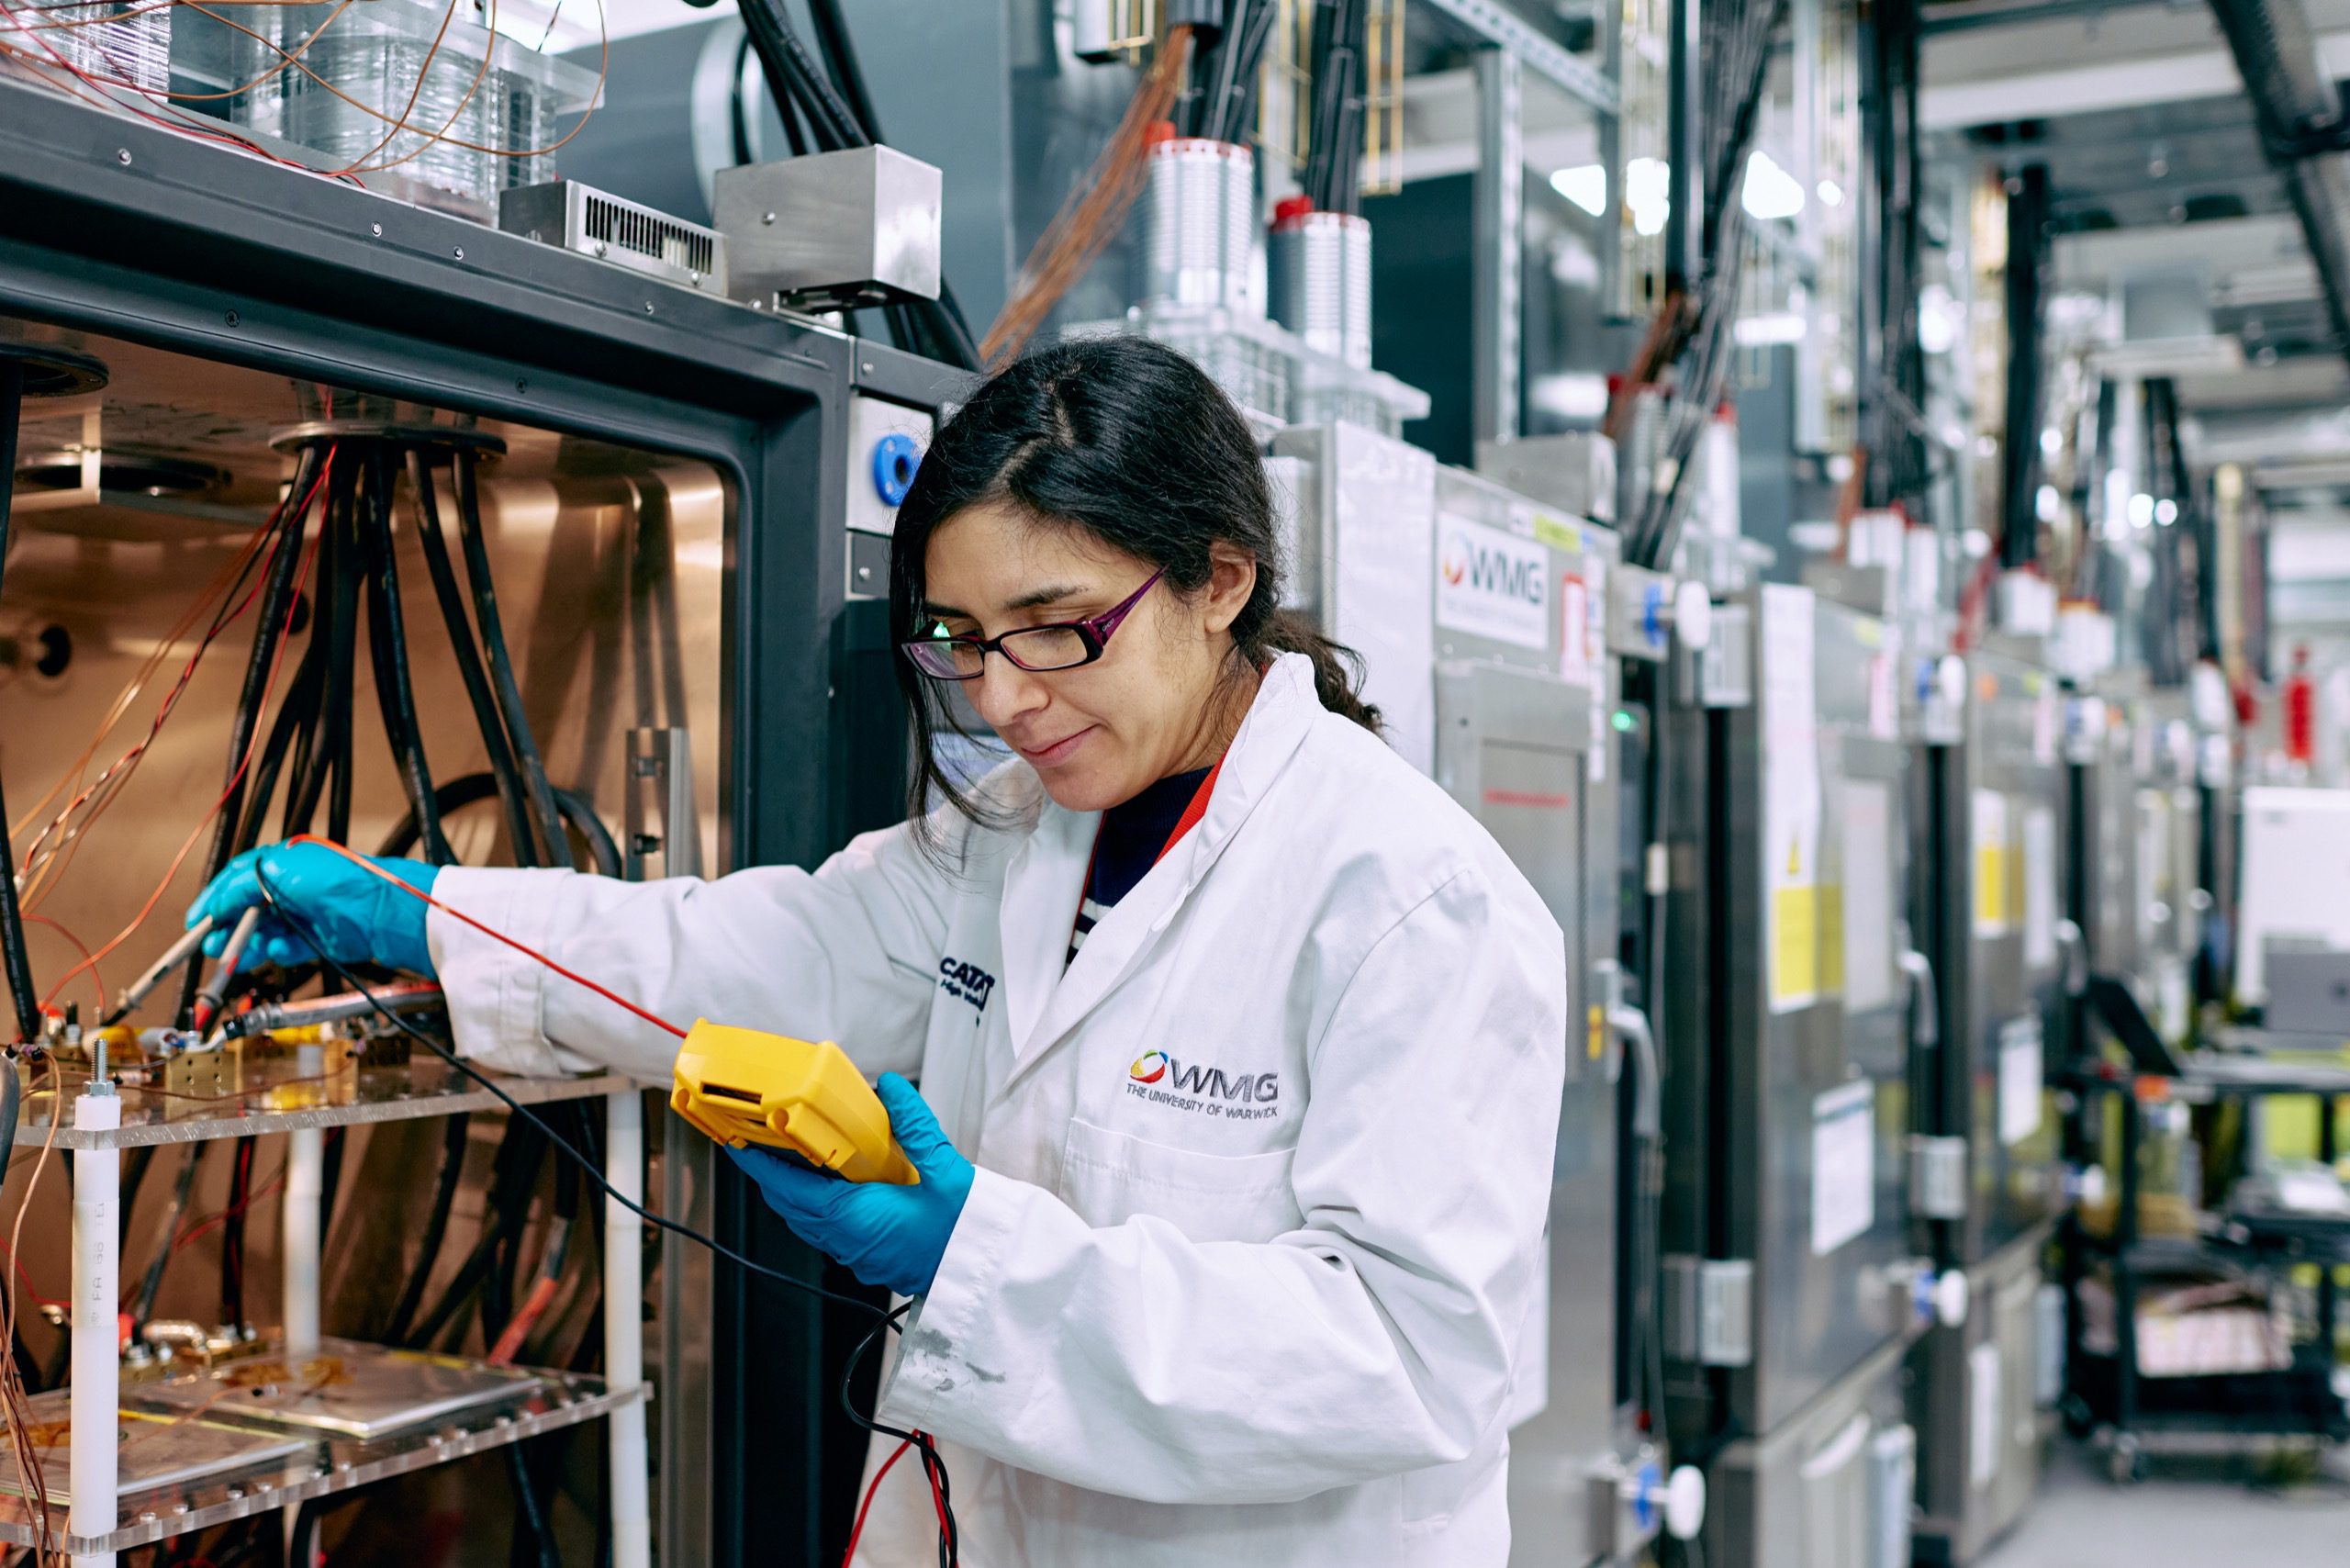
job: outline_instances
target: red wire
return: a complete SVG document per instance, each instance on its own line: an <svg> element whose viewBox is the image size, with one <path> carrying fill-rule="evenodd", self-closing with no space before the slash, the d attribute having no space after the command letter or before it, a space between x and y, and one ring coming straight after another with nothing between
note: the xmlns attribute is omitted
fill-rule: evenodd
<svg viewBox="0 0 2350 1568"><path fill-rule="evenodd" d="M202 1220L182 1233L172 1246L174 1252L195 1241L207 1231L243 1212L252 1204L267 1197L284 1185L285 1178L282 1173L252 1192L242 1201Z"/></svg>
<svg viewBox="0 0 2350 1568"><path fill-rule="evenodd" d="M332 851L371 874L394 885L427 904L540 964L681 1040L687 1038L687 1031L528 946L443 902L345 846L314 834L303 834L285 842L290 845L313 844Z"/></svg>
<svg viewBox="0 0 2350 1568"><path fill-rule="evenodd" d="M20 1260L12 1251L8 1257L17 1277L23 1283L26 1294L39 1307L62 1307L64 1304L44 1296L39 1291ZM7 1250L5 1240L0 1240L0 1251Z"/></svg>
<svg viewBox="0 0 2350 1568"><path fill-rule="evenodd" d="M901 1441L879 1467L867 1489L844 1554L843 1568L850 1568L870 1510L882 1481L898 1461L912 1446L911 1439Z"/></svg>

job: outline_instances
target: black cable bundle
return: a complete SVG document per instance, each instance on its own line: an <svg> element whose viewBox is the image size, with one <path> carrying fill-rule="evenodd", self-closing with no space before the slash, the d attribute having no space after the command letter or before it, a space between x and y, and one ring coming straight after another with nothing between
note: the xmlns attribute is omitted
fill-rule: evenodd
<svg viewBox="0 0 2350 1568"><path fill-rule="evenodd" d="M797 152L800 146L795 113L805 120L807 139L819 152L877 145L882 139L872 102L855 55L845 16L836 0L811 0L811 12L824 61L821 66L800 39L779 0L737 0L749 40L760 61L764 76ZM979 369L978 348L950 289L943 285L939 299L884 308L898 346L967 369Z"/></svg>
<svg viewBox="0 0 2350 1568"><path fill-rule="evenodd" d="M1745 212L1740 196L1745 164L1752 145L1771 56L1771 43L1785 13L1785 0L1747 0L1737 8L1707 8L1707 78L1722 95L1706 116L1707 172L1703 233L1707 273L1693 302L1684 302L1685 339L1674 369L1674 392L1665 412L1664 460L1673 478L1665 490L1651 492L1642 510L1628 520L1624 553L1629 562L1656 570L1669 564L1691 498L1686 480L1696 446L1721 398L1735 351L1734 325L1746 254Z"/></svg>
<svg viewBox="0 0 2350 1568"><path fill-rule="evenodd" d="M460 447L453 460L453 481L461 545L491 689L516 765L520 767L531 814L546 849L544 864L570 869L576 866L564 828L564 813L530 726L499 613L484 533L475 455L471 450Z"/></svg>
<svg viewBox="0 0 2350 1568"><path fill-rule="evenodd" d="M19 1041L36 1041L40 1036L40 1013L31 975L4 798L0 798L0 969L4 969ZM0 355L0 476L15 474L24 374L20 361ZM4 573L9 540L13 491L0 491L0 573Z"/></svg>
<svg viewBox="0 0 2350 1568"><path fill-rule="evenodd" d="M217 817L213 839L203 875L206 883L216 878L235 852L249 781L248 753L288 613L296 575L301 562L308 511L306 503L324 454L307 446L297 457L289 500L279 523L267 576L258 606L254 638L230 725L226 766L227 790ZM191 961L183 977L177 1020L181 1028L190 1027L203 966Z"/></svg>
<svg viewBox="0 0 2350 1568"><path fill-rule="evenodd" d="M416 498L418 531L438 603L465 691L488 756L489 767L505 814L516 863L526 868L542 864L536 833L547 824L534 826L510 742L479 652L466 623L464 607L442 527L435 488L423 449L411 446L407 454L408 471ZM420 824L439 815L437 801L431 819L418 812Z"/></svg>
<svg viewBox="0 0 2350 1568"><path fill-rule="evenodd" d="M1279 0L1232 0L1232 10L1221 41L1208 56L1212 81L1199 134L1230 143L1244 142L1256 109L1262 62L1280 10Z"/></svg>
<svg viewBox="0 0 2350 1568"><path fill-rule="evenodd" d="M1304 191L1318 211L1358 214L1360 207L1360 165L1367 87L1368 12L1363 0L1315 0L1312 36L1310 85L1313 105Z"/></svg>

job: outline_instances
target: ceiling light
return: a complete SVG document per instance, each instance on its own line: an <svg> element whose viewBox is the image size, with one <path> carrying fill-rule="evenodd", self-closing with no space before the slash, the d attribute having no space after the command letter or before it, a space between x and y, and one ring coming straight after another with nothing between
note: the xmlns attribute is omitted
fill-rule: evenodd
<svg viewBox="0 0 2350 1568"><path fill-rule="evenodd" d="M1556 170L1550 177L1550 183L1557 193L1594 217L1604 216L1607 203L1607 172L1604 165L1594 163Z"/></svg>
<svg viewBox="0 0 2350 1568"><path fill-rule="evenodd" d="M1631 212L1637 234L1651 237L1663 231L1671 213L1670 166L1662 160L1645 157L1631 160L1625 167L1626 201Z"/></svg>
<svg viewBox="0 0 2350 1568"><path fill-rule="evenodd" d="M1807 202L1803 185L1763 151L1757 150L1749 157L1741 191L1741 204L1748 215L1762 220L1791 218L1801 213Z"/></svg>

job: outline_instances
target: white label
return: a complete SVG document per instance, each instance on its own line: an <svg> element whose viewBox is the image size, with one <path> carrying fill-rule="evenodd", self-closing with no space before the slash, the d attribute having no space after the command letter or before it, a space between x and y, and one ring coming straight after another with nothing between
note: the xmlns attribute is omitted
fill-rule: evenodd
<svg viewBox="0 0 2350 1568"><path fill-rule="evenodd" d="M1863 1080L1819 1095L1814 1100L1812 1250L1816 1256L1825 1256L1870 1229L1874 1218L1874 1081Z"/></svg>
<svg viewBox="0 0 2350 1568"><path fill-rule="evenodd" d="M1892 888L1893 806L1891 787L1881 782L1852 778L1841 790L1842 928L1846 1005L1849 1012L1865 1012L1886 1006L1896 999Z"/></svg>
<svg viewBox="0 0 2350 1568"><path fill-rule="evenodd" d="M1998 1444L2001 1381L2000 1347L1995 1339L1973 1347L1968 1353L1969 1414L1969 1488L1978 1490L1987 1487L1996 1476Z"/></svg>
<svg viewBox="0 0 2350 1568"><path fill-rule="evenodd" d="M1589 595L1583 579L1578 571L1561 575L1560 588L1561 623L1560 654L1560 673L1562 678L1575 685L1588 685L1591 666L1588 639Z"/></svg>
<svg viewBox="0 0 2350 1568"><path fill-rule="evenodd" d="M2043 686L2035 706L2033 719L2032 750L2035 762L2042 767L2052 765L2056 761L2061 719L2059 700L2053 686Z"/></svg>
<svg viewBox="0 0 2350 1568"><path fill-rule="evenodd" d="M2023 957L2028 969L2045 969L2056 962L2057 858L2053 812L2047 805L2027 805L2021 821L2021 876L2023 898Z"/></svg>
<svg viewBox="0 0 2350 1568"><path fill-rule="evenodd" d="M1868 731L1874 736L1883 739L1897 739L1898 734L1897 674L1900 660L1897 649L1889 648L1872 655L1869 667L1868 692Z"/></svg>
<svg viewBox="0 0 2350 1568"><path fill-rule="evenodd" d="M2042 1126L2043 1047L2042 1023L2036 1015L2010 1020L2000 1027L1998 1038L1998 1117L2001 1143L2013 1146L2033 1136Z"/></svg>
<svg viewBox="0 0 2350 1568"><path fill-rule="evenodd" d="M1439 514L1438 533L1436 620L1444 628L1536 649L1550 647L1550 553L1546 545L1450 514Z"/></svg>

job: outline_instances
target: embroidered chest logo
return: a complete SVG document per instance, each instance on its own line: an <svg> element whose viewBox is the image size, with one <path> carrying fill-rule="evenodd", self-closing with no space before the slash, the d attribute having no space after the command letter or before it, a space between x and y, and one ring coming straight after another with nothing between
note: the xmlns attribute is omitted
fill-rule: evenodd
<svg viewBox="0 0 2350 1568"><path fill-rule="evenodd" d="M971 963L948 957L942 958L939 967L941 989L951 997L969 1002L977 1012L983 1014L997 980L995 977Z"/></svg>
<svg viewBox="0 0 2350 1568"><path fill-rule="evenodd" d="M1279 1115L1278 1072L1228 1074L1222 1070L1182 1063L1163 1051L1152 1050L1136 1058L1130 1067L1126 1092L1131 1095L1191 1113L1233 1119L1265 1119Z"/></svg>

